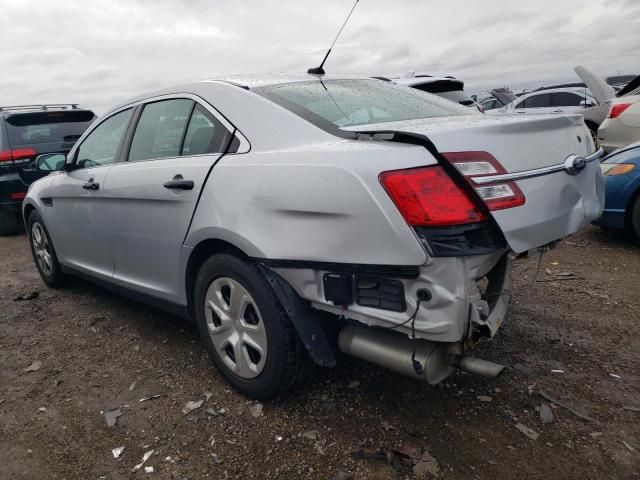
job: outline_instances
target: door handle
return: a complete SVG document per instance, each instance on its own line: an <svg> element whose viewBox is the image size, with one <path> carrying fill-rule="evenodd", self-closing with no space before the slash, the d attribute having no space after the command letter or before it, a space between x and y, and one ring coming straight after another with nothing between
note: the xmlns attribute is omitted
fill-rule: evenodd
<svg viewBox="0 0 640 480"><path fill-rule="evenodd" d="M552 113L563 113L563 110L561 109L555 109L557 110L553 110Z"/></svg>
<svg viewBox="0 0 640 480"><path fill-rule="evenodd" d="M99 189L99 183L96 183L92 180L94 179L91 179L81 187L84 189L89 190L94 190L94 191Z"/></svg>
<svg viewBox="0 0 640 480"><path fill-rule="evenodd" d="M177 174L179 175L175 175L173 179L164 183L163 186L168 189L187 190L192 190L194 187L194 182L191 180L184 180L181 174Z"/></svg>

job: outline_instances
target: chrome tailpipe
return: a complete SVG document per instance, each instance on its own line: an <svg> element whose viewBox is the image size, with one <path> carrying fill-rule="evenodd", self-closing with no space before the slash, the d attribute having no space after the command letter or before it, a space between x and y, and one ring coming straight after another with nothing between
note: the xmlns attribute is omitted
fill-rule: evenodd
<svg viewBox="0 0 640 480"><path fill-rule="evenodd" d="M462 343L455 343L433 342L421 339L413 340L406 335L399 332L349 324L341 330L338 339L338 347L341 352L361 359L377 365L426 382L432 385L438 384L448 377L456 368L475 374L490 378L497 378L505 367L492 362L462 355ZM422 372L417 372L411 357L415 343L415 359L420 365Z"/></svg>

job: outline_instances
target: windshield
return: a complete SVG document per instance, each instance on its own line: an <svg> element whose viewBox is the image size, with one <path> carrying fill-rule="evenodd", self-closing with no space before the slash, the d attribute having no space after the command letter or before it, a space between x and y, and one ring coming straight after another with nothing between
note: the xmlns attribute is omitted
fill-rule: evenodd
<svg viewBox="0 0 640 480"><path fill-rule="evenodd" d="M364 80L338 80L299 82L261 87L253 91L279 104L313 123L317 123L318 118L332 123L338 127L346 127L436 117L479 114L458 104L425 92L383 81L362 79Z"/></svg>

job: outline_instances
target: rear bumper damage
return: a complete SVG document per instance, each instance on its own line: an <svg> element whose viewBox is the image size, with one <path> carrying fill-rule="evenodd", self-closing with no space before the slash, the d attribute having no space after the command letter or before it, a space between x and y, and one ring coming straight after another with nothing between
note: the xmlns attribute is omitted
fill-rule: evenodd
<svg viewBox="0 0 640 480"><path fill-rule="evenodd" d="M482 337L492 337L502 324L510 301L509 289L511 261L506 248L490 254L462 257L448 257L432 258L420 268L415 278L390 279L366 277L366 285L388 286L394 295L398 290L389 286L402 287L404 307L401 311L363 305L359 291L363 281L360 275L339 273L340 282L328 285L327 280L338 273L325 270L278 268L272 269L289 284L302 299L308 300L314 309L331 313L346 320L337 337L337 348L342 352L419 379L435 384L445 379L456 367L494 377L502 370L501 366L463 356L465 349ZM336 284L351 290L341 298L351 303L337 306L327 298L327 287L334 290ZM429 298L416 309L419 290L429 291ZM398 302L391 302L386 305L394 308ZM410 320L415 312L415 321Z"/></svg>

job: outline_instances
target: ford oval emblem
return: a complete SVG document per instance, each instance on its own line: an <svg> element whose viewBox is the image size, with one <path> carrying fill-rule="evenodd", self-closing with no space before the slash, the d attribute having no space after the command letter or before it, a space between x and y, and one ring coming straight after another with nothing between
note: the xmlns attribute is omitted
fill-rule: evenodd
<svg viewBox="0 0 640 480"><path fill-rule="evenodd" d="M586 168L587 162L586 158L584 156L576 155L571 155L567 157L564 163L564 169L567 174L572 175L576 175Z"/></svg>

